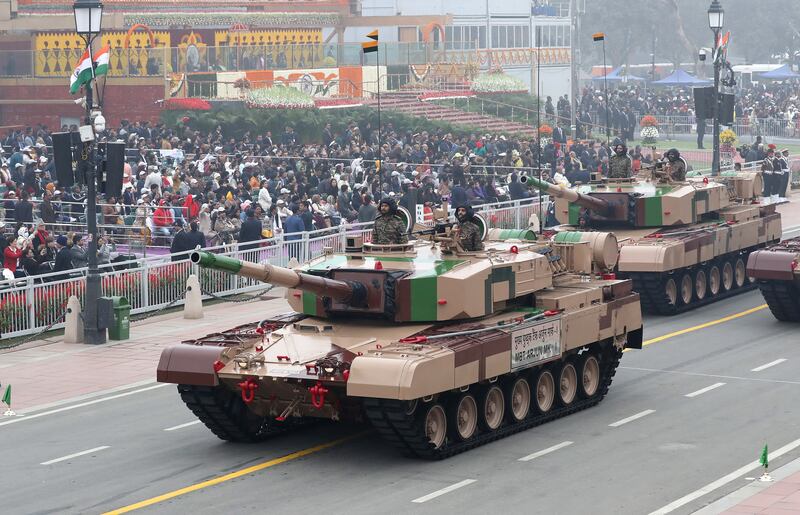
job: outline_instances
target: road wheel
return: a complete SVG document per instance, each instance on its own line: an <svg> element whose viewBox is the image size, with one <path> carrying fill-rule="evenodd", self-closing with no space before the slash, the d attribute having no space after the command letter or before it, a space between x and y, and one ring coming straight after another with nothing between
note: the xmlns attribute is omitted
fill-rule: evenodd
<svg viewBox="0 0 800 515"><path fill-rule="evenodd" d="M669 277L666 281L664 287L664 291L668 302L670 306L676 306L678 298L678 289L677 284L674 277Z"/></svg>
<svg viewBox="0 0 800 515"><path fill-rule="evenodd" d="M555 381L552 373L549 369L543 368L538 374L536 382L536 407L539 412L543 414L548 413L551 409L554 403L555 395Z"/></svg>
<svg viewBox="0 0 800 515"><path fill-rule="evenodd" d="M562 367L559 376L559 401L565 406L571 405L577 395L578 387L577 372L574 364L570 362L566 362Z"/></svg>
<svg viewBox="0 0 800 515"><path fill-rule="evenodd" d="M721 276L721 284L723 292L730 291L734 286L734 272L732 263L729 261L725 261L722 269Z"/></svg>
<svg viewBox="0 0 800 515"><path fill-rule="evenodd" d="M708 289L708 277L705 270L702 268L696 271L694 281L694 294L698 301L702 301L706 296Z"/></svg>
<svg viewBox="0 0 800 515"><path fill-rule="evenodd" d="M505 409L505 399L502 389L496 385L492 385L484 394L481 405L481 426L485 429L491 431L498 429L502 424Z"/></svg>
<svg viewBox="0 0 800 515"><path fill-rule="evenodd" d="M711 296L715 296L719 293L721 286L721 274L719 266L714 265L710 267L708 274L708 292Z"/></svg>
<svg viewBox="0 0 800 515"><path fill-rule="evenodd" d="M735 259L734 270L734 282L736 288L740 288L744 286L747 280L746 273L746 269L744 260L740 257Z"/></svg>
<svg viewBox="0 0 800 515"><path fill-rule="evenodd" d="M581 369L581 390L584 397L589 398L596 394L600 383L600 367L598 359L594 355L590 354L584 359Z"/></svg>
<svg viewBox="0 0 800 515"><path fill-rule="evenodd" d="M518 377L510 386L508 394L508 409L512 422L518 422L523 420L527 417L530 410L531 400L531 395L530 386L527 380L522 377Z"/></svg>
<svg viewBox="0 0 800 515"><path fill-rule="evenodd" d="M691 277L689 273L684 273L680 281L680 301L683 305L687 305L691 304L693 297L694 289L693 282Z"/></svg>
<svg viewBox="0 0 800 515"><path fill-rule="evenodd" d="M426 436L435 449L442 447L445 443L447 431L447 418L443 406L437 402L428 407L424 419L424 427Z"/></svg>
<svg viewBox="0 0 800 515"><path fill-rule="evenodd" d="M448 425L453 436L460 441L465 441L470 439L475 433L477 428L478 414L477 402L472 394L463 394L453 403L449 413L449 418Z"/></svg>

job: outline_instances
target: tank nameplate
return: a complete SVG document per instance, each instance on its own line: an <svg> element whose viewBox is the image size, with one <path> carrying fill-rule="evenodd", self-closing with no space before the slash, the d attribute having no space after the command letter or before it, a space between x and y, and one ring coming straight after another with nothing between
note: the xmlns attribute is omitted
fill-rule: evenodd
<svg viewBox="0 0 800 515"><path fill-rule="evenodd" d="M511 370L517 370L559 357L562 353L561 346L561 318L547 319L540 323L521 329L512 332Z"/></svg>

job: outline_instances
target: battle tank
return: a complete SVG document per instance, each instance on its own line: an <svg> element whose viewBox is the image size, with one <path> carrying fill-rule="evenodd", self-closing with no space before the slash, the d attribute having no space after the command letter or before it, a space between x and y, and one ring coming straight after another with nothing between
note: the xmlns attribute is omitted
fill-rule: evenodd
<svg viewBox="0 0 800 515"><path fill-rule="evenodd" d="M594 240L598 231L613 230L619 242L619 258L614 269L618 275L633 280L634 291L640 293L643 311L665 315L673 315L752 288L754 283L747 277L745 268L750 253L780 240L781 220L775 204L759 199L763 184L760 172L738 172L716 177L701 177L675 182L656 175L646 178L603 180L567 189L529 177L526 181L554 198L554 216L558 223L556 240Z"/></svg>
<svg viewBox="0 0 800 515"><path fill-rule="evenodd" d="M641 304L629 281L604 273L616 257L588 242L525 241L527 231L518 231L516 240L487 241L483 252L464 252L449 232L439 232L428 242L417 240L405 245L374 245L349 237L345 253L328 253L295 269L243 261L199 251L190 256L194 263L287 288L286 299L294 311L164 349L156 372L160 382L177 383L182 400L208 428L223 440L258 442L309 420L369 421L384 438L409 456L434 459L447 457L490 441L597 404L606 395L624 348L642 348Z"/></svg>
<svg viewBox="0 0 800 515"><path fill-rule="evenodd" d="M800 236L749 254L747 266L747 273L749 277L755 279L762 294L774 316L781 321L800 322Z"/></svg>

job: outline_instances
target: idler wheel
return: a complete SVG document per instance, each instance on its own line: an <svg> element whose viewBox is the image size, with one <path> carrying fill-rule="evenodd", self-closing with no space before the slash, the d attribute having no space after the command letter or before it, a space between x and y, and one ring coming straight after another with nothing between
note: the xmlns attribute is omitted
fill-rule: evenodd
<svg viewBox="0 0 800 515"><path fill-rule="evenodd" d="M443 446L446 440L447 428L447 418L443 406L438 403L433 403L427 410L424 420L424 424L425 434L431 444L437 449Z"/></svg>
<svg viewBox="0 0 800 515"><path fill-rule="evenodd" d="M678 293L678 289L677 284L674 277L669 277L666 281L664 287L664 292L667 298L669 305L673 306L677 305Z"/></svg>

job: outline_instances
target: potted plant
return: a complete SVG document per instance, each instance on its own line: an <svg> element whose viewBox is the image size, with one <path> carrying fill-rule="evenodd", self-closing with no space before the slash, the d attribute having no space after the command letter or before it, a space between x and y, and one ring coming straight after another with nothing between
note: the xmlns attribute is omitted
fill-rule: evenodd
<svg viewBox="0 0 800 515"><path fill-rule="evenodd" d="M720 151L733 152L737 140L737 136L734 131L729 128L721 132L719 136L720 140Z"/></svg>
<svg viewBox="0 0 800 515"><path fill-rule="evenodd" d="M644 115L640 121L642 142L643 145L653 145L657 143L659 135L657 119L651 115Z"/></svg>

